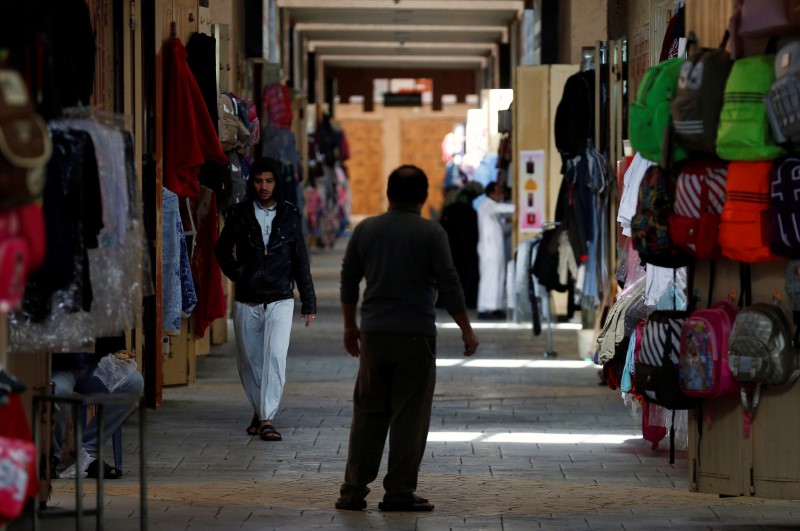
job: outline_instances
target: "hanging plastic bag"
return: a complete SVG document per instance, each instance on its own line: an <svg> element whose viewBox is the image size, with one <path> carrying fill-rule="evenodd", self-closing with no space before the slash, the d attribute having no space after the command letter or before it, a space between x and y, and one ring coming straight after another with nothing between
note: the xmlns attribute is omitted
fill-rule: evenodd
<svg viewBox="0 0 800 531"><path fill-rule="evenodd" d="M137 369L137 365L135 359L135 353L123 350L116 353L105 355L99 362L94 374L107 388L111 394L130 379Z"/></svg>

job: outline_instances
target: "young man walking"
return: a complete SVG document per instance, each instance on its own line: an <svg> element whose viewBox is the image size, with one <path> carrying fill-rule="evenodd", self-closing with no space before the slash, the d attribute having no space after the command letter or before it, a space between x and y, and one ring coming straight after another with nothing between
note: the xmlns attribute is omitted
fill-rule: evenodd
<svg viewBox="0 0 800 531"><path fill-rule="evenodd" d="M234 326L237 350L237 365L241 381L254 411L253 419L247 429L247 434L258 435L265 441L279 441L283 438L273 425L283 390L294 303L293 289L296 282L301 302L301 317L308 328L316 315L316 299L302 227L302 216L297 207L281 198L279 185L280 165L273 158L261 158L252 165L247 186L248 196L231 208L215 249L217 259L224 274L236 283L235 294Z"/></svg>

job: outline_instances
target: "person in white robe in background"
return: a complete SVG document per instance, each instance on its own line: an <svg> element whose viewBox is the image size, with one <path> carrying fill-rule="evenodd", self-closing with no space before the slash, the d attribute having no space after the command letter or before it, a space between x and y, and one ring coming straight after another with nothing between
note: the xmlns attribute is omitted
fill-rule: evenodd
<svg viewBox="0 0 800 531"><path fill-rule="evenodd" d="M505 318L503 303L505 281L506 261L504 239L505 218L513 213L516 207L512 204L503 203L503 189L493 182L488 184L485 190L486 198L480 202L477 209L479 230L478 252L479 256L480 274L477 308L479 319Z"/></svg>

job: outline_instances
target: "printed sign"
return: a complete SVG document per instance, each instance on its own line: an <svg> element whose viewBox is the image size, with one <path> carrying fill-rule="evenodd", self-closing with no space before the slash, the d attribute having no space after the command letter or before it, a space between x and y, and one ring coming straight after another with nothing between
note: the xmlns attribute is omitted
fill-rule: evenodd
<svg viewBox="0 0 800 531"><path fill-rule="evenodd" d="M544 220L545 210L545 183L544 179L545 161L545 153L543 149L534 151L519 151L518 188L518 194L519 230L521 234L540 231Z"/></svg>

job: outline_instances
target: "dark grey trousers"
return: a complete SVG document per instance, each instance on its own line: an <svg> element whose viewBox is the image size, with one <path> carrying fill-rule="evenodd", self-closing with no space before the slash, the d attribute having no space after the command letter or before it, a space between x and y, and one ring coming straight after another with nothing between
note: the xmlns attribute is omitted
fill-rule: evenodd
<svg viewBox="0 0 800 531"><path fill-rule="evenodd" d="M384 501L391 502L413 501L413 495L416 490L419 468L425 450L436 378L435 337L420 335L362 333L358 375L354 392L354 411L350 435L349 449L344 482L340 490L340 500L362 500L371 490L366 486L377 478L388 431L389 437L389 453L388 468L383 483L385 491Z"/></svg>

